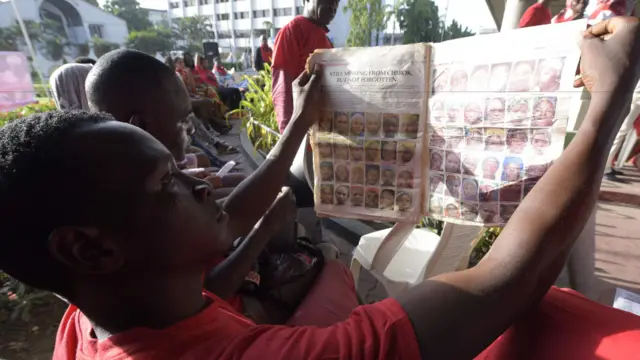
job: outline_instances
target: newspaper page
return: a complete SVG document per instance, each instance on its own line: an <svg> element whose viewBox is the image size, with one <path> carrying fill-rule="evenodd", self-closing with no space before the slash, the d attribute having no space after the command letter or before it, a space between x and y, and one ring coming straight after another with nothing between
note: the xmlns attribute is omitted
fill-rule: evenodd
<svg viewBox="0 0 640 360"><path fill-rule="evenodd" d="M426 79L426 67L428 63L428 46L424 43L405 46L333 49L316 52L311 59L311 63L323 64L323 77L322 92L326 99L325 108L312 132L312 144L314 152L315 208L319 215L349 218L416 222L422 210L422 199L423 147L426 122L427 99L429 91Z"/></svg>
<svg viewBox="0 0 640 360"><path fill-rule="evenodd" d="M534 27L496 34L477 36L434 44L432 52L433 90L429 101L428 140L428 163L424 176L428 181L424 213L434 218L456 223L500 226L508 221L521 201L562 152L568 118L572 103L582 90L573 88L580 54L576 39L586 27L586 21L574 21L568 23Z"/></svg>

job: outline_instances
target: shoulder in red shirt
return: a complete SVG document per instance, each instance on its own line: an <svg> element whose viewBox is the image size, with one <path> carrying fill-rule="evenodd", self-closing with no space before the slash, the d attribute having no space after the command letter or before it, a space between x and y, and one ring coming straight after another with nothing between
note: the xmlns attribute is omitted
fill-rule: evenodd
<svg viewBox="0 0 640 360"><path fill-rule="evenodd" d="M272 89L272 96L277 119L281 132L283 132L291 118L293 111L292 83L305 69L308 57L316 50L329 48L333 47L327 36L328 28L314 23L305 17L297 16L278 32L274 43L272 67L273 74Z"/></svg>
<svg viewBox="0 0 640 360"><path fill-rule="evenodd" d="M551 23L552 15L549 9L540 3L536 3L528 8L523 15L519 23L519 28L529 27L533 26L546 25Z"/></svg>
<svg viewBox="0 0 640 360"><path fill-rule="evenodd" d="M312 359L359 359L363 360L384 359L420 359L419 352L412 326L405 312L395 300L390 299L371 305L362 306L355 309L348 320L326 328L312 327L264 326L254 324L233 311L221 300L214 295L206 293L213 303L196 316L162 330L139 328L115 335L106 340L99 341L91 337L92 328L88 319L76 308L71 306L63 318L58 333L53 360L90 359L100 360L113 359L160 360L190 359L197 360L220 359L251 360L265 358L271 360Z"/></svg>

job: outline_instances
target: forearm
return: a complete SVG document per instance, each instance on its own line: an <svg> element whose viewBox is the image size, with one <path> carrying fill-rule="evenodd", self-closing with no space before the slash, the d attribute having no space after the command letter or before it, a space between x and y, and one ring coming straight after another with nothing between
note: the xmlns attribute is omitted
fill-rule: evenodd
<svg viewBox="0 0 640 360"><path fill-rule="evenodd" d="M270 206L284 185L289 174L289 170L302 141L308 129L297 122L294 118L266 159L255 172L239 184L224 203L224 208L232 220L230 224L232 233L236 237L243 236L249 232L251 228L263 215Z"/></svg>
<svg viewBox="0 0 640 360"><path fill-rule="evenodd" d="M221 263L208 273L205 282L205 288L223 299L229 299L238 292L251 268L268 242L270 238L266 231L257 225L245 239L241 243L239 247L228 257Z"/></svg>
<svg viewBox="0 0 640 360"><path fill-rule="evenodd" d="M599 187L607 153L628 98L619 94L615 96L594 96L583 127L562 155L542 178L518 208L484 260L476 267L469 270L441 275L420 285L398 298L411 319L424 358L468 359L474 357L500 335L524 311L539 300L556 278L576 239L591 214Z"/></svg>

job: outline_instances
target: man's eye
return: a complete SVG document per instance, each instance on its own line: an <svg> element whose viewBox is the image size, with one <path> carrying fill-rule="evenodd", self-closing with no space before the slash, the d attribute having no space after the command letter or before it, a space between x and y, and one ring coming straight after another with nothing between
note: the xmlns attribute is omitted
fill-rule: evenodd
<svg viewBox="0 0 640 360"><path fill-rule="evenodd" d="M165 174L161 180L162 186L165 187L172 184L174 179L174 174L171 172L169 172Z"/></svg>

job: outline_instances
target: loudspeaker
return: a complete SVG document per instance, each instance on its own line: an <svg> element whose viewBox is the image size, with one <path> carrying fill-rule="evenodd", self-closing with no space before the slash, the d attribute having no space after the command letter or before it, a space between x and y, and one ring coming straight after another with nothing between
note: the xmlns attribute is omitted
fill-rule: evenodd
<svg viewBox="0 0 640 360"><path fill-rule="evenodd" d="M218 43L216 42L203 42L203 47L205 58L208 60L209 64L212 64L213 59L220 56Z"/></svg>

